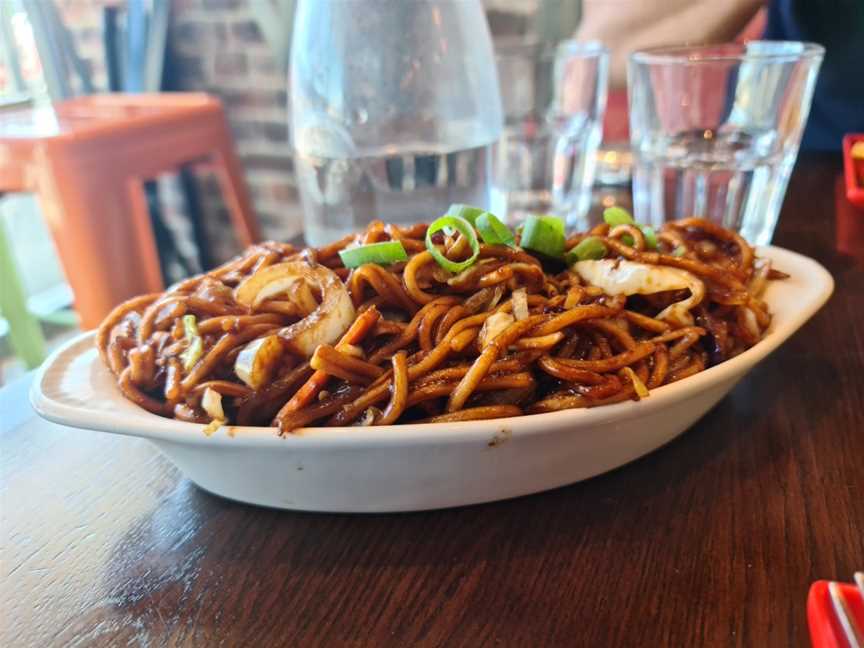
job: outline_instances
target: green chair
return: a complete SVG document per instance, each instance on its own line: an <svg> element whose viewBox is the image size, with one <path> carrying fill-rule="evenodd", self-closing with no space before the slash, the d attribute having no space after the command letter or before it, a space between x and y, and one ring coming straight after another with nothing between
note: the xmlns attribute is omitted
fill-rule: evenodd
<svg viewBox="0 0 864 648"><path fill-rule="evenodd" d="M34 368L40 365L45 356L45 341L39 321L28 309L26 297L2 221L0 221L0 314L9 324L9 336L12 349L28 368Z"/></svg>

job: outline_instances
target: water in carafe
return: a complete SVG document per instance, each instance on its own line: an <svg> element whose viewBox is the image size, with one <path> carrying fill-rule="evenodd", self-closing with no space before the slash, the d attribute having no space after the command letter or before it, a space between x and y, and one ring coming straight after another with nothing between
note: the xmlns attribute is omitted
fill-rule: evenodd
<svg viewBox="0 0 864 648"><path fill-rule="evenodd" d="M500 92L485 15L478 0L379 0L358 12L356 4L339 0L300 0L296 10L291 69L291 127L297 182L303 206L305 237L311 245L321 245L362 229L373 220L402 224L433 220L446 212L451 203L468 203L488 208L491 146L499 138L502 127Z"/></svg>
<svg viewBox="0 0 864 648"><path fill-rule="evenodd" d="M360 230L376 218L388 223L407 224L433 220L444 213L452 202L486 206L489 201L489 167L490 145L463 149L385 154L366 157L326 157L299 150L295 152L295 172L306 219L305 236L309 244L318 245L335 240L348 233Z"/></svg>

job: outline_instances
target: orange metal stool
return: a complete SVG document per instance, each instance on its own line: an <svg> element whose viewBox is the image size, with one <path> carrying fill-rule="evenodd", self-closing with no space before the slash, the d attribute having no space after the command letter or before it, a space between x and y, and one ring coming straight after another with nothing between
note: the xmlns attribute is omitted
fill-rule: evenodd
<svg viewBox="0 0 864 648"><path fill-rule="evenodd" d="M203 93L95 95L73 99L45 108L31 108L0 112L0 193L22 191L37 193L75 299L75 306L84 328L94 328L115 305L134 295L156 291L164 287L142 182L196 161L209 161L216 173L239 241L244 247L260 239L257 223L220 101Z"/></svg>

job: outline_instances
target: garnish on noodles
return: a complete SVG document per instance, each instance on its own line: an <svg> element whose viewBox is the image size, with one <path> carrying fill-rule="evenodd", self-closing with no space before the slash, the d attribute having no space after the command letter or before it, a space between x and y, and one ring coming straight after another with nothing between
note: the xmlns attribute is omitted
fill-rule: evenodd
<svg viewBox="0 0 864 648"><path fill-rule="evenodd" d="M762 297L769 281L784 277L734 232L697 217L668 223L658 230L638 224L621 208L607 209L603 223L587 232L565 236L563 222L552 216L535 217L514 232L493 215L471 206L457 205L432 225L397 226L374 222L364 231L319 248L298 249L275 241L258 244L225 265L177 284L162 293L134 298L117 307L103 322L96 337L99 350L125 396L154 414L207 425L208 433L223 425L276 426L283 435L305 426L388 425L409 422L448 422L505 417L649 398L651 390L684 379L740 353L760 341L772 319Z"/></svg>

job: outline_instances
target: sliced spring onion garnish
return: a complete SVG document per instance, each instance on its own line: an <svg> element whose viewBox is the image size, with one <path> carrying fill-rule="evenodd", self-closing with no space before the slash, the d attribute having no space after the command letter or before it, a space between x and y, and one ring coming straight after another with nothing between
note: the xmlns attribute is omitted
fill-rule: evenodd
<svg viewBox="0 0 864 648"><path fill-rule="evenodd" d="M605 209L603 213L604 222L613 227L624 224L631 225L635 223L630 213L621 207L614 206Z"/></svg>
<svg viewBox="0 0 864 648"><path fill-rule="evenodd" d="M637 225L632 216L627 210L617 206L604 209L603 216L604 222L613 227L620 225L636 225L642 232L645 239L645 244L648 249L657 249L658 245L655 231L652 227L648 226ZM632 247L634 244L633 238L626 234L621 237L622 242L627 245Z"/></svg>
<svg viewBox="0 0 864 648"><path fill-rule="evenodd" d="M568 252L565 258L566 264L571 265L578 261L602 259L607 253L607 248L599 237L589 236L583 240Z"/></svg>
<svg viewBox="0 0 864 648"><path fill-rule="evenodd" d="M678 245L672 252L672 256L679 257L683 257L686 253L686 248L682 245Z"/></svg>
<svg viewBox="0 0 864 648"><path fill-rule="evenodd" d="M197 318L192 314L183 316L182 320L184 329L185 338L188 342L188 346L181 354L181 358L184 370L188 372L196 364L203 354L203 340L200 335L197 324Z"/></svg>
<svg viewBox="0 0 864 648"><path fill-rule="evenodd" d="M548 216L529 216L525 222L520 243L522 248L532 250L552 258L559 258L563 256L565 243L564 228L564 222L558 217Z"/></svg>
<svg viewBox="0 0 864 648"><path fill-rule="evenodd" d="M478 217L485 212L485 210L474 206L462 204L451 204L446 215L460 217L466 220L473 225Z"/></svg>
<svg viewBox="0 0 864 648"><path fill-rule="evenodd" d="M657 249L658 243L655 231L649 226L635 225L642 231L646 248L651 249ZM626 245L633 247L635 244L633 237L628 234L623 234L620 240Z"/></svg>
<svg viewBox="0 0 864 648"><path fill-rule="evenodd" d="M355 268L365 264L372 263L384 265L407 260L408 256L401 242L397 240L375 243L348 248L338 251L344 266L348 268Z"/></svg>
<svg viewBox="0 0 864 648"><path fill-rule="evenodd" d="M482 212L476 219L474 223L484 242L490 245L506 245L511 247L515 247L515 239L511 230L495 216L488 212Z"/></svg>
<svg viewBox="0 0 864 648"><path fill-rule="evenodd" d="M479 254L479 243L474 228L469 221L462 217L448 214L437 219L427 229L425 240L426 248L441 267L453 273L457 273L471 266L476 260ZM467 241L473 254L463 261L452 261L445 256L432 241L432 235L446 227L449 227L460 233Z"/></svg>
<svg viewBox="0 0 864 648"><path fill-rule="evenodd" d="M645 240L645 244L647 248L652 249L658 249L658 242L655 231L652 227L648 226L639 226L642 232Z"/></svg>

